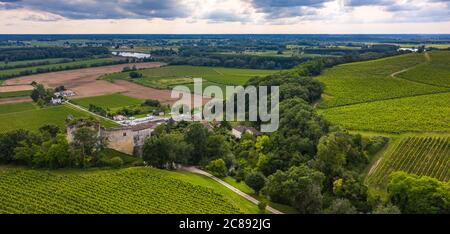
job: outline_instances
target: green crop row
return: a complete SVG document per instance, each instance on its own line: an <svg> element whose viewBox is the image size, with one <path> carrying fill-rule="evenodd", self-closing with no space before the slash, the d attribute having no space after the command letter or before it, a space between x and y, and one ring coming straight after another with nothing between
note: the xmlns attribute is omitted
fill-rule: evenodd
<svg viewBox="0 0 450 234"><path fill-rule="evenodd" d="M384 187L388 180L390 174L395 171L403 171L423 176L429 176L444 181L450 180L450 137L408 137L393 145L393 149L387 151L377 166L368 176L366 180L368 183L380 187Z"/></svg>
<svg viewBox="0 0 450 234"><path fill-rule="evenodd" d="M18 169L7 169L0 172L0 213L24 213L30 214L38 213L61 214L130 213L241 213L242 211L228 202L224 196L209 188L197 185L172 177L169 172L148 168L127 168L129 169L82 171L75 170L63 171L50 171Z"/></svg>

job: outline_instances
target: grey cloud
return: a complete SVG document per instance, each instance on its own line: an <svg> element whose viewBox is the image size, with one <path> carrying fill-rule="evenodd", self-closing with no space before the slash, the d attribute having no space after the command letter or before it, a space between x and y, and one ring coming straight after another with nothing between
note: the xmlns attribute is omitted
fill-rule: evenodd
<svg viewBox="0 0 450 234"><path fill-rule="evenodd" d="M126 1L118 0L83 0L71 1L49 0L0 0L0 2L6 3L6 6L12 8L25 8L43 11L59 15L71 19L115 19L130 18L137 19L160 18L170 19L188 16L186 8L176 0L130 0Z"/></svg>
<svg viewBox="0 0 450 234"><path fill-rule="evenodd" d="M259 12L265 13L267 18L275 19L278 18L287 18L301 16L313 15L316 13L315 9L322 8L325 3L333 1L334 0L251 0L252 4L255 9Z"/></svg>
<svg viewBox="0 0 450 234"><path fill-rule="evenodd" d="M212 22L246 22L250 21L248 17L244 14L241 14L228 11L220 10L215 10L217 11L213 11L206 14L201 18L206 19Z"/></svg>

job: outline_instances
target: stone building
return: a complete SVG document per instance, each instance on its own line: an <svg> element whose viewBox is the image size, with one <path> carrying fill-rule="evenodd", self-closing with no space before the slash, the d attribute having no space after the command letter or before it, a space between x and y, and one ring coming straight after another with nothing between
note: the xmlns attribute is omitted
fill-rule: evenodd
<svg viewBox="0 0 450 234"><path fill-rule="evenodd" d="M132 155L140 156L142 151L142 147L144 144L146 138L150 137L153 131L158 125L162 123L161 121L156 121L130 126L126 126L115 128L106 129L99 126L100 125L90 126L90 127L97 130L99 135L104 138L107 142L107 147L127 154ZM67 138L69 142L73 142L73 132L82 125L74 125L67 127Z"/></svg>

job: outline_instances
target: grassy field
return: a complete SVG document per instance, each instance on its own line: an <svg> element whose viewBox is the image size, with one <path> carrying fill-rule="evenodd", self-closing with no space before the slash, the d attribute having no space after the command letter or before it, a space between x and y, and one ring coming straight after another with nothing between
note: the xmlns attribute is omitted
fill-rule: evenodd
<svg viewBox="0 0 450 234"><path fill-rule="evenodd" d="M168 214L175 213L198 213L207 214L216 213L220 214L225 213L229 214L240 213L257 213L259 208L211 179L186 172L175 172L165 171L149 168L132 168L109 170L91 170L87 171L75 170L60 170L56 171L2 168L0 172L0 213L15 213L39 214L43 213L74 214L86 214L135 213L139 214L144 213Z"/></svg>
<svg viewBox="0 0 450 234"><path fill-rule="evenodd" d="M21 128L26 130L35 131L45 124L53 124L64 128L66 118L70 115L74 117L86 117L91 116L89 113L78 110L65 105L43 108L39 108L31 103L19 103L15 104L8 104L0 105L0 132L5 132ZM102 125L106 127L114 127L118 125L113 122L100 119Z"/></svg>
<svg viewBox="0 0 450 234"><path fill-rule="evenodd" d="M280 71L274 70L239 69L233 68L210 67L194 66L165 66L167 67L154 68L141 70L139 71L144 76L140 78L131 79L128 72L117 73L109 74L101 78L110 81L118 79L125 79L144 86L160 89L169 89L179 85L183 85L189 88L193 93L194 91L193 78L202 78L203 91L207 86L216 86L220 87L225 96L225 86L229 85L234 86L243 85L251 78L257 76L266 76ZM215 96L222 99L223 97Z"/></svg>
<svg viewBox="0 0 450 234"><path fill-rule="evenodd" d="M140 70L139 72L143 74L143 78L133 79L134 82L149 86L156 88L169 88L181 84L188 84L193 82L191 78L202 78L210 82L227 85L243 85L251 78L257 76L264 76L279 72L275 70L265 70L243 69L212 67L188 66L168 66L164 67ZM124 73L118 73L105 76L102 78L108 80L121 79L129 79L128 72Z"/></svg>
<svg viewBox="0 0 450 234"><path fill-rule="evenodd" d="M390 174L395 171L403 171L419 175L425 175L444 181L450 181L450 136L412 136L410 137L401 137L393 140L393 141L382 157L371 170L365 181L370 185L377 187L384 187L388 180Z"/></svg>
<svg viewBox="0 0 450 234"><path fill-rule="evenodd" d="M390 132L396 133L409 131L418 132L426 131L433 132L439 132L450 131L450 92L446 93L436 94L372 102L326 109L319 109L319 113L323 115L332 123L340 125L349 130L362 130L367 131Z"/></svg>
<svg viewBox="0 0 450 234"><path fill-rule="evenodd" d="M85 108L89 108L90 103L91 104L105 109L114 109L124 107L140 104L144 102L142 100L131 97L125 96L121 94L116 93L116 94L105 95L99 96L89 97L77 99L73 99L72 102Z"/></svg>
<svg viewBox="0 0 450 234"><path fill-rule="evenodd" d="M33 103L31 102L21 102L23 103L5 104L0 105L0 115L26 111L35 110L39 108ZM8 123L3 123L6 124Z"/></svg>
<svg viewBox="0 0 450 234"><path fill-rule="evenodd" d="M0 98L8 98L17 97L30 96L32 91L30 90L25 90L23 91L6 92L0 92Z"/></svg>
<svg viewBox="0 0 450 234"><path fill-rule="evenodd" d="M413 68L421 64L426 64L427 60L425 54L412 53L409 54L370 61L344 64L325 71L323 75L319 76L318 80L324 83L326 87L323 103L320 106L325 108L381 100L418 95L450 91L449 87L439 87L422 83L415 82L401 78L395 76L400 72ZM431 56L435 56L432 52Z"/></svg>
<svg viewBox="0 0 450 234"><path fill-rule="evenodd" d="M398 77L412 81L422 83L444 87L450 87L450 51L443 51L441 52L437 52L429 53L430 61L415 67L412 69L398 75Z"/></svg>
<svg viewBox="0 0 450 234"><path fill-rule="evenodd" d="M427 175L443 180L449 180L450 172L449 150L450 116L450 53L446 51L436 51L425 53L413 53L376 60L345 64L326 70L318 79L326 85L325 93L317 111L331 122L355 133L386 136L391 139L389 145L382 151L378 155L371 166L365 173L367 183L371 189L384 191L390 173L401 170L420 175Z"/></svg>
<svg viewBox="0 0 450 234"><path fill-rule="evenodd" d="M0 61L0 67L11 66L22 65L26 65L32 63L38 63L47 62L51 64L64 62L66 60L63 58L49 58L47 59L41 59L31 60L15 61L11 61L7 63L3 61Z"/></svg>
<svg viewBox="0 0 450 234"><path fill-rule="evenodd" d="M9 76L10 75L19 75L21 72L29 70L33 72L33 73L37 71L39 69L49 69L62 67L71 66L85 65L88 67L93 65L100 64L105 62L112 61L111 58L95 58L97 59L92 59L80 60L71 62L63 63L58 63L45 65L29 67L12 69L2 70L0 70L0 76L5 75Z"/></svg>

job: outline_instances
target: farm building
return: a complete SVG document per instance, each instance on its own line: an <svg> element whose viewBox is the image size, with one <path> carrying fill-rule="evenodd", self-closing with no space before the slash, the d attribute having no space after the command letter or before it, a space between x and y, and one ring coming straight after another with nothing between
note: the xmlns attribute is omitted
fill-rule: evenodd
<svg viewBox="0 0 450 234"><path fill-rule="evenodd" d="M239 139L243 136L242 135L246 133L257 136L260 135L260 132L254 128L253 127L249 127L243 126L239 125L241 126L234 127L232 130L232 134L237 138Z"/></svg>
<svg viewBox="0 0 450 234"><path fill-rule="evenodd" d="M71 97L76 96L76 93L70 90L66 90L64 91L56 92L54 93L56 97Z"/></svg>
<svg viewBox="0 0 450 234"><path fill-rule="evenodd" d="M62 99L58 98L52 98L51 100L51 104L54 105L58 105L62 104Z"/></svg>
<svg viewBox="0 0 450 234"><path fill-rule="evenodd" d="M92 128L97 130L99 135L103 137L108 143L107 147L127 154L139 156L141 155L141 149L143 145L146 138L150 137L154 129L160 124L165 121L155 121L136 125L107 129L103 128L98 125L92 126ZM67 128L67 137L69 142L73 141L73 132L80 127L84 125L74 125Z"/></svg>

